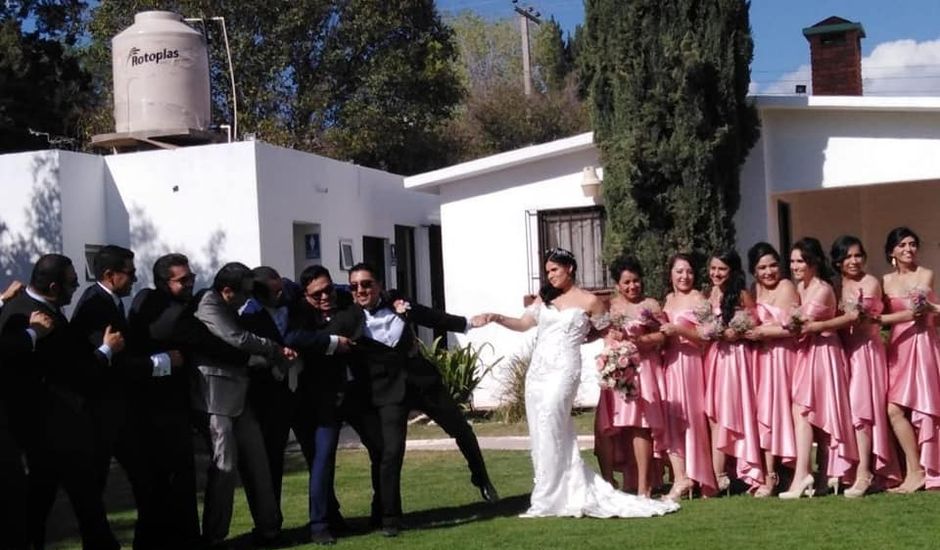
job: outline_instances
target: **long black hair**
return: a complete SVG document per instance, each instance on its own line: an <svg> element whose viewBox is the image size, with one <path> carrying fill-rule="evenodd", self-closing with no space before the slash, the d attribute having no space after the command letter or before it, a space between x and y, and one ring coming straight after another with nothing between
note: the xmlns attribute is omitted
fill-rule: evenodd
<svg viewBox="0 0 940 550"><path fill-rule="evenodd" d="M726 324L730 323L736 311L740 305L742 292L746 289L746 279L743 271L741 258L737 252L732 248L717 252L710 257L713 259L717 259L729 267L730 271L729 276L724 288L720 306L721 310L722 321Z"/></svg>
<svg viewBox="0 0 940 550"><path fill-rule="evenodd" d="M848 253L852 246L858 246L861 254L863 258L867 258L867 253L861 240L855 236L847 235L843 235L836 238L830 249L830 258L832 267L837 274L841 274L842 264L848 256Z"/></svg>
<svg viewBox="0 0 940 550"><path fill-rule="evenodd" d="M832 271L829 264L826 260L820 241L813 237L804 237L792 245L791 250L799 250L804 262L815 269L817 277L828 283L832 284Z"/></svg>
<svg viewBox="0 0 940 550"><path fill-rule="evenodd" d="M893 249L904 239L910 237L914 239L915 245L920 246L920 237L912 230L904 225L893 229L887 235L885 246L885 256L888 263L893 265L892 258Z"/></svg>
<svg viewBox="0 0 940 550"><path fill-rule="evenodd" d="M545 251L545 257L543 264L550 262L567 267L572 267L571 274L573 278L577 271L577 262L572 253L565 249L556 247ZM540 289L539 295L543 303L547 306L563 292L559 289L553 286L547 281Z"/></svg>

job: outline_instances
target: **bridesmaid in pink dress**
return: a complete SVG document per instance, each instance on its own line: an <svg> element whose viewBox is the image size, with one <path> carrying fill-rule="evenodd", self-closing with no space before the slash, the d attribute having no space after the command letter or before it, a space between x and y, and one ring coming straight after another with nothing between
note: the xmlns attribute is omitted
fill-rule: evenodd
<svg viewBox="0 0 940 550"><path fill-rule="evenodd" d="M757 343L754 359L757 382L757 422L760 435L760 446L764 453L765 483L753 495L759 498L771 496L779 481L776 471L777 464L792 468L797 456L791 395L792 377L796 359L796 340L793 333L786 328L790 315L799 305L799 295L795 286L790 280L782 278L780 256L773 246L762 241L751 247L748 253L749 268L755 280L754 293L757 314L760 324L745 336Z"/></svg>
<svg viewBox="0 0 940 550"><path fill-rule="evenodd" d="M862 242L854 236L840 236L832 245L830 255L831 263L841 275L841 315L825 321L810 321L804 327L804 332L815 333L836 330L840 331L844 351L848 362L849 396L852 419L859 455L859 462L854 475L854 484L844 492L847 498L863 497L872 484L874 474L878 476L879 486L897 485L902 480L894 449L894 440L887 417L887 366L884 346L880 334L880 325L877 321L883 309L882 290L877 278L864 271L866 255Z"/></svg>
<svg viewBox="0 0 940 550"><path fill-rule="evenodd" d="M821 487L825 487L826 473L831 478L840 478L850 471L858 461L858 452L853 428L848 392L848 380L845 358L838 335L829 331L815 332L811 321L824 321L836 316L836 296L827 280L829 272L819 241L813 238L803 238L792 246L790 260L791 270L801 297L801 312L804 323L793 377L792 394L797 451L797 457L793 480L788 491L777 495L784 499L796 499L806 493L814 495L814 478L811 472L812 443L815 435L817 442L817 458L821 471L825 463L827 473L820 472Z"/></svg>
<svg viewBox="0 0 940 550"><path fill-rule="evenodd" d="M643 294L641 266L635 258L628 256L616 260L611 267L611 275L617 282L617 295L611 300L610 313L617 326L608 331L607 337L614 340L629 339L637 346L640 356L639 383L639 397L627 401L622 394L611 389L602 389L595 419L595 450L603 476L612 478L613 467L619 467L623 473L625 490L649 497L652 488L660 486L661 472L658 480L653 465L653 456L665 456L667 451L666 427L662 401L665 390L665 381L660 352L665 336L658 330L662 313L658 301Z"/></svg>
<svg viewBox="0 0 940 550"><path fill-rule="evenodd" d="M909 493L925 488L940 488L940 356L940 345L936 330L936 308L933 290L933 272L917 264L917 251L921 241L913 231L905 227L899 227L889 232L885 247L886 258L895 266L895 272L884 275L883 284L889 311L881 316L881 322L891 326L891 335L887 353L889 377L888 388L888 417L904 455L905 471L904 482L892 492Z"/></svg>
<svg viewBox="0 0 940 550"><path fill-rule="evenodd" d="M670 460L674 476L673 486L666 499L676 501L698 483L704 495L714 494L717 486L711 463L709 432L705 409L702 351L703 341L696 318L695 310L708 306L704 296L694 288L695 276L692 258L684 254L677 254L668 262L672 292L668 294L663 308L667 321L661 325L660 331L668 337L664 350L663 362L666 376L666 394L664 399Z"/></svg>
<svg viewBox="0 0 940 550"><path fill-rule="evenodd" d="M725 490L731 485L726 469L728 456L736 459L736 477L755 489L765 483L756 417L756 384L752 379L753 369L751 365L752 357L750 343L742 337L753 325L754 302L745 289L745 278L739 255L732 249L712 256L709 263L709 277L712 284L708 299L716 317L724 329L709 346L705 358L705 410L710 423L713 467L719 492ZM751 326L739 324L737 319L746 319Z"/></svg>

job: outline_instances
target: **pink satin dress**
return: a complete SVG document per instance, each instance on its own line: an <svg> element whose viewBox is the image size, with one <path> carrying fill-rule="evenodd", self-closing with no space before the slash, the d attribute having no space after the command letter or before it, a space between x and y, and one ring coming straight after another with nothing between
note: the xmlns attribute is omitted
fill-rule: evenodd
<svg viewBox="0 0 940 550"><path fill-rule="evenodd" d="M940 488L940 370L940 343L936 330L936 319L932 316L926 316L916 320L893 325L887 353L888 371L888 401L909 410L911 422L916 430L920 452L920 463L926 474L926 488ZM910 308L907 298L889 297L890 313Z"/></svg>
<svg viewBox="0 0 940 550"><path fill-rule="evenodd" d="M843 477L852 470L858 461L857 445L852 423L852 416L849 398L847 366L840 339L834 332L825 332L806 336L801 341L798 349L792 384L792 402L802 408L802 413L812 425L828 434L828 454L827 473L828 477ZM806 302L802 306L804 316L809 320L818 321L834 318L835 307L815 302Z"/></svg>
<svg viewBox="0 0 940 550"><path fill-rule="evenodd" d="M758 343L754 354L755 374L757 381L757 419L761 448L780 458L782 463L791 467L797 457L793 420L791 390L796 358L797 344L795 338L777 338ZM761 324L784 326L788 322L789 312L770 304L758 303L756 313Z"/></svg>
<svg viewBox="0 0 940 550"><path fill-rule="evenodd" d="M701 486L705 494L712 494L718 489L712 465L709 429L705 411L705 392L702 350L697 344L679 336L673 336L668 341L663 354L663 363L665 370L666 393L664 398L669 452L685 459L687 476ZM697 327L693 310L665 311L668 321L684 327Z"/></svg>
<svg viewBox="0 0 940 550"><path fill-rule="evenodd" d="M848 365L850 406L854 428L865 432L872 446L873 459L871 466L872 472L883 486L897 485L903 479L895 450L895 440L887 415L888 374L885 348L880 335L880 326L872 323L862 323L845 328L840 332ZM861 298L866 311L873 315L879 315L884 307L883 301L871 296Z"/></svg>
<svg viewBox="0 0 940 550"><path fill-rule="evenodd" d="M752 355L749 343L744 340L732 342L718 339L709 345L704 361L705 377L705 409L708 419L717 426L712 435L717 439L711 443L721 452L736 459L736 476L753 487L763 485L764 479L757 416L755 385L752 379ZM716 315L721 315L720 310L716 310Z"/></svg>
<svg viewBox="0 0 940 550"><path fill-rule="evenodd" d="M659 349L648 349L639 351L639 395L632 399L626 399L623 394L612 389L601 389L597 411L599 428L603 436L615 436L620 434L623 428L638 428L649 429L652 435L654 452L658 455L664 454L668 449L665 417L662 397L665 393L665 378ZM615 465L619 467L623 462L620 458L632 455L632 449L624 438L614 438ZM637 334L648 332L646 328L637 325L626 329Z"/></svg>

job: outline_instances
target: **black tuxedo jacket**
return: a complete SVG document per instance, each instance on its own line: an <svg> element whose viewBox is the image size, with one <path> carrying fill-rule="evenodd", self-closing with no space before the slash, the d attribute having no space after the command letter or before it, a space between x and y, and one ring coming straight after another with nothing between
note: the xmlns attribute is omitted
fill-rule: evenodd
<svg viewBox="0 0 940 550"><path fill-rule="evenodd" d="M93 433L87 407L89 396L104 377L109 366L105 357L78 331L74 328L60 311L32 298L24 292L5 305L0 315L0 334L8 336L22 334L28 326L30 313L41 310L53 317L54 327L50 333L38 341L34 353L24 348L7 356L4 368L8 377L4 382L11 425L18 437L26 438L25 444L41 444L54 449L73 449L90 445Z"/></svg>
<svg viewBox="0 0 940 550"><path fill-rule="evenodd" d="M410 309L402 316L407 324L397 344L393 348L364 336L357 340L356 351L363 363L371 384L371 394L373 405L378 406L400 403L405 399L407 385L413 386L420 390L442 383L441 376L436 367L421 354L413 324L437 330L453 332L464 332L468 326L468 320L464 317L453 315L409 301ZM404 298L395 291L390 291L382 300L390 309L394 301Z"/></svg>

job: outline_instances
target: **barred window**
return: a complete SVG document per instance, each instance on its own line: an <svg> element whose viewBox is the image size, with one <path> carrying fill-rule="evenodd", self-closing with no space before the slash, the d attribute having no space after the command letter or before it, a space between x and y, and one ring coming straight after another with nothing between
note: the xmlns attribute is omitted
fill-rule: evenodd
<svg viewBox="0 0 940 550"><path fill-rule="evenodd" d="M544 270L544 251L554 247L569 249L574 255L578 263L578 284L585 289L594 290L606 288L606 270L602 258L604 220L605 216L603 207L599 206L553 210L541 210L537 212L539 254L538 277L542 284L546 282Z"/></svg>

